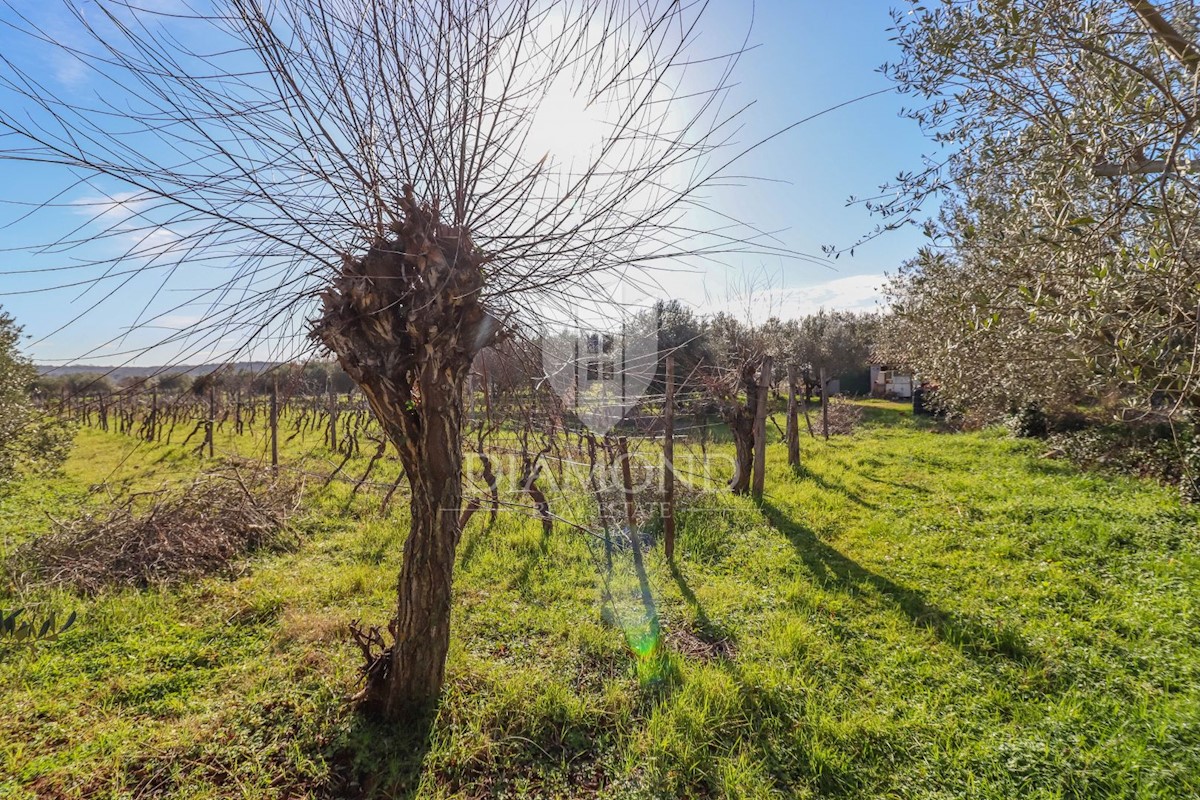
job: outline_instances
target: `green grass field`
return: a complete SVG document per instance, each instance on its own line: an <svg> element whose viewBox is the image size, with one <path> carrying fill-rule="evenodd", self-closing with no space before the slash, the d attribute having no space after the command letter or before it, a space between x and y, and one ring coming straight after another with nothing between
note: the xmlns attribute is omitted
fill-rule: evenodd
<svg viewBox="0 0 1200 800"><path fill-rule="evenodd" d="M311 486L298 519L299 548L251 557L237 578L214 577L173 589L114 591L88 600L60 590L0 595L0 606L80 612L77 627L36 651L8 648L0 656L0 797L606 797L1183 798L1200 793L1200 514L1180 507L1172 491L1144 482L1081 472L997 431L945 434L888 403L875 402L856 436L802 441L804 470L791 472L781 443L770 448L765 502L713 493L694 496L680 513L680 541L675 565L654 548L640 576L626 553L608 574L592 540L561 525L549 539L530 516L505 512L490 530L482 512L471 521L460 547L448 682L436 719L427 728L389 729L362 721L347 706L361 658L344 635L349 620L384 623L390 612L404 529L404 503L380 518L378 494L350 497L347 485ZM28 483L0 503L0 551L5 552L61 519L118 494L189 478L201 463L177 446L135 445L127 438L84 429L61 479ZM224 438L218 451L261 453L261 442ZM295 465L313 446L297 439L283 453ZM317 453L303 463L315 473L332 458Z"/></svg>

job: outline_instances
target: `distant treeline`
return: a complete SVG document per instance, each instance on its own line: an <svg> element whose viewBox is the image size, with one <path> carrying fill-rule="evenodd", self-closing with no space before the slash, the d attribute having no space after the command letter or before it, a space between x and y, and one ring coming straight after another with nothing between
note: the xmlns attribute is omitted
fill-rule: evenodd
<svg viewBox="0 0 1200 800"><path fill-rule="evenodd" d="M41 374L32 381L30 389L35 396L48 397L109 395L121 391L143 392L154 390L173 395L188 393L204 396L212 385L224 392L258 395L268 394L274 385L287 394L317 394L332 390L339 394L351 392L356 388L353 382L335 361L318 360L296 364L264 365L260 368L241 368L234 366L181 367L178 371L163 367L149 374L124 376L116 379L110 374L83 371L64 374Z"/></svg>
<svg viewBox="0 0 1200 800"><path fill-rule="evenodd" d="M661 302L637 315L640 322L657 327L658 352L674 354L680 392L700 391L704 376L729 366L751 352L773 357L778 384L792 369L800 390L809 396L818 391L818 376L822 369L832 379L840 379L842 390L855 395L868 393L870 359L880 328L881 316L875 313L826 311L786 320L773 318L754 326L725 313L700 315L674 300ZM276 364L263 363L152 368L135 368L144 374L119 375L118 370L65 372L64 368L44 372L31 384L31 391L42 397L107 395L122 390L141 392L153 390L173 395L191 392L203 396L214 382L219 391L247 395L268 395L273 385L288 395L313 395L333 391L339 394L355 391L355 384L334 360L317 359L304 363ZM537 338L526 334L480 354L475 371L488 373L490 382L499 388L525 386L544 378L544 367ZM661 394L663 375L658 373L648 389L650 394Z"/></svg>

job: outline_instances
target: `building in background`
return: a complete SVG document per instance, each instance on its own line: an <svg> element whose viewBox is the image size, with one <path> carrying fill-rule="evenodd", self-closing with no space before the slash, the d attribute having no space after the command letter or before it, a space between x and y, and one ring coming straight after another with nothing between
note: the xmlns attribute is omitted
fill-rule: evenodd
<svg viewBox="0 0 1200 800"><path fill-rule="evenodd" d="M870 393L872 397L900 400L907 400L912 398L913 392L913 379L911 373L904 370L892 369L885 365L871 365L870 386Z"/></svg>

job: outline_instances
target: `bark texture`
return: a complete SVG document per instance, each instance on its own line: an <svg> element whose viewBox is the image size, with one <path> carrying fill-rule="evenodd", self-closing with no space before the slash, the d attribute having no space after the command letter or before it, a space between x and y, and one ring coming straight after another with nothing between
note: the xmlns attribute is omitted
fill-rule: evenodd
<svg viewBox="0 0 1200 800"><path fill-rule="evenodd" d="M733 494L745 494L750 491L754 457L754 431L758 397L758 376L759 358L744 360L738 367L735 384L727 395L718 399L721 416L727 424L735 443L735 456L734 473L728 485ZM745 401L738 396L744 393Z"/></svg>
<svg viewBox="0 0 1200 800"><path fill-rule="evenodd" d="M495 339L499 325L480 303L485 257L475 247L467 230L441 224L436 206L418 205L409 186L404 188L403 219L391 226L392 237L377 239L363 258L344 257L342 270L322 296L323 313L314 323L313 336L335 354L344 370L361 387L377 419L398 451L411 491L411 522L398 581L396 615L389 626L394 641L367 673L367 684L359 696L365 710L393 720L424 713L440 694L449 642L452 576L462 502L462 443L463 391L474 356Z"/></svg>
<svg viewBox="0 0 1200 800"><path fill-rule="evenodd" d="M744 407L737 410L728 421L730 431L734 439L735 449L734 473L729 483L730 491L735 494L745 494L749 492L753 468L753 455L754 451L753 438L754 416L750 407Z"/></svg>

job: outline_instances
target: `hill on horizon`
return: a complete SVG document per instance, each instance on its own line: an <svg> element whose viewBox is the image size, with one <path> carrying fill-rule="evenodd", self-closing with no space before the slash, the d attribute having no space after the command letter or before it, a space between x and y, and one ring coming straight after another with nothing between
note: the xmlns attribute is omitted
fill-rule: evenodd
<svg viewBox="0 0 1200 800"><path fill-rule="evenodd" d="M52 366L39 364L35 365L40 375L60 376L78 374L98 374L107 376L114 380L119 380L129 377L145 377L158 375L175 374L202 375L217 369L228 369L237 372L264 372L277 366L283 362L271 362L249 361L248 362L218 363L191 365L187 364L175 365L141 366L75 365Z"/></svg>

